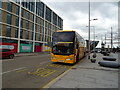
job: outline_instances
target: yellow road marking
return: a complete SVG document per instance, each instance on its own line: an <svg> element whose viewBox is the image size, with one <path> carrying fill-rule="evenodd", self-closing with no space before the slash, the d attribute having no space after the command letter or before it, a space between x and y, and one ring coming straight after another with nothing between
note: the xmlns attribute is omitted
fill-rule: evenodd
<svg viewBox="0 0 120 90"><path fill-rule="evenodd" d="M51 70L50 72L50 70L44 73L41 73L41 77L46 77L55 72L57 71L55 70Z"/></svg>
<svg viewBox="0 0 120 90"><path fill-rule="evenodd" d="M63 73L61 74L57 77L53 79L45 85L38 90L41 90L41 88L44 88L49 84L58 78L59 78L64 74L70 70L75 66L84 61L84 59L81 59L83 60L79 60L81 61L71 67ZM52 84L53 85L55 82Z"/></svg>
<svg viewBox="0 0 120 90"><path fill-rule="evenodd" d="M32 72L28 72L28 74L35 75L43 77L46 77L55 72L57 71L55 70L54 70L43 68L38 68L36 71Z"/></svg>
<svg viewBox="0 0 120 90"><path fill-rule="evenodd" d="M46 66L52 67L61 68L66 68L70 66L67 66L63 65L65 66L62 65L50 64Z"/></svg>
<svg viewBox="0 0 120 90"><path fill-rule="evenodd" d="M56 42L59 43L74 43L72 42Z"/></svg>

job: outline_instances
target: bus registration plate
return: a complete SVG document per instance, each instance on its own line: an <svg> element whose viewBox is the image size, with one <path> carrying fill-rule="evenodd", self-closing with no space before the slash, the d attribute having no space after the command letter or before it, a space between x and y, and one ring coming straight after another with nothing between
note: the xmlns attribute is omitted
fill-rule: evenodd
<svg viewBox="0 0 120 90"><path fill-rule="evenodd" d="M65 62L63 60L59 60L59 62Z"/></svg>

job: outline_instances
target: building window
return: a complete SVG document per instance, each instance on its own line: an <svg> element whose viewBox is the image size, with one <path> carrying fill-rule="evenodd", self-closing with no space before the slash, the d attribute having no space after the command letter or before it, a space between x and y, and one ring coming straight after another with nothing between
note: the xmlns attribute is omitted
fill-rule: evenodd
<svg viewBox="0 0 120 90"><path fill-rule="evenodd" d="M26 19L30 20L29 19L29 14L30 16L29 12L26 11Z"/></svg>
<svg viewBox="0 0 120 90"><path fill-rule="evenodd" d="M31 2L32 6L32 10L30 11L34 12L35 3L34 5L34 3L36 2Z"/></svg>
<svg viewBox="0 0 120 90"><path fill-rule="evenodd" d="M36 14L44 18L44 3L40 2L36 2Z"/></svg>
<svg viewBox="0 0 120 90"><path fill-rule="evenodd" d="M16 26L19 26L19 17L16 17Z"/></svg>
<svg viewBox="0 0 120 90"><path fill-rule="evenodd" d="M23 37L23 30L21 28L20 33L20 39L24 38Z"/></svg>
<svg viewBox="0 0 120 90"><path fill-rule="evenodd" d="M24 3L26 2L22 2L22 6L24 7Z"/></svg>
<svg viewBox="0 0 120 90"><path fill-rule="evenodd" d="M0 16L0 22L2 22L2 11L0 9L0 14L1 18Z"/></svg>
<svg viewBox="0 0 120 90"><path fill-rule="evenodd" d="M29 10L32 11L32 4L33 3L29 2Z"/></svg>
<svg viewBox="0 0 120 90"><path fill-rule="evenodd" d="M20 4L20 0L14 0L16 3Z"/></svg>
<svg viewBox="0 0 120 90"><path fill-rule="evenodd" d="M7 10L10 12L12 12L12 4L13 3L9 2L7 4Z"/></svg>
<svg viewBox="0 0 120 90"><path fill-rule="evenodd" d="M40 34L38 34L38 41L40 41Z"/></svg>
<svg viewBox="0 0 120 90"><path fill-rule="evenodd" d="M23 28L23 19L21 19L21 28Z"/></svg>
<svg viewBox="0 0 120 90"><path fill-rule="evenodd" d="M38 18L37 21L38 24L40 24L40 18Z"/></svg>
<svg viewBox="0 0 120 90"><path fill-rule="evenodd" d="M51 22L51 11L47 6L46 9L46 19Z"/></svg>
<svg viewBox="0 0 120 90"><path fill-rule="evenodd" d="M35 33L35 40L37 40L37 33Z"/></svg>
<svg viewBox="0 0 120 90"><path fill-rule="evenodd" d="M34 15L32 13L32 20L34 23Z"/></svg>
<svg viewBox="0 0 120 90"><path fill-rule="evenodd" d="M2 1L0 0L0 8L2 8Z"/></svg>
<svg viewBox="0 0 120 90"><path fill-rule="evenodd" d="M23 7L27 8L27 2L22 2Z"/></svg>
<svg viewBox="0 0 120 90"><path fill-rule="evenodd" d="M40 34L40 25L38 25L38 31Z"/></svg>
<svg viewBox="0 0 120 90"><path fill-rule="evenodd" d="M26 29L26 39L29 39L29 33Z"/></svg>
<svg viewBox="0 0 120 90"><path fill-rule="evenodd" d="M53 15L53 24L57 25L57 16L54 12Z"/></svg>
<svg viewBox="0 0 120 90"><path fill-rule="evenodd" d="M26 21L26 29L29 29L29 21Z"/></svg>
<svg viewBox="0 0 120 90"><path fill-rule="evenodd" d="M26 3L26 7L28 10L29 6L29 3L27 1Z"/></svg>
<svg viewBox="0 0 120 90"><path fill-rule="evenodd" d="M19 15L19 8L20 7L16 6L16 14Z"/></svg>
<svg viewBox="0 0 120 90"><path fill-rule="evenodd" d="M11 21L12 15L8 13L7 16L7 24L11 24Z"/></svg>
<svg viewBox="0 0 120 90"><path fill-rule="evenodd" d="M0 23L0 36L2 36L2 25Z"/></svg>
<svg viewBox="0 0 120 90"><path fill-rule="evenodd" d="M23 18L23 9L21 7L21 15Z"/></svg>
<svg viewBox="0 0 120 90"><path fill-rule="evenodd" d="M15 38L18 38L18 28L16 28L15 31Z"/></svg>
<svg viewBox="0 0 120 90"><path fill-rule="evenodd" d="M11 27L10 26L6 26L6 37L10 37L11 35Z"/></svg>

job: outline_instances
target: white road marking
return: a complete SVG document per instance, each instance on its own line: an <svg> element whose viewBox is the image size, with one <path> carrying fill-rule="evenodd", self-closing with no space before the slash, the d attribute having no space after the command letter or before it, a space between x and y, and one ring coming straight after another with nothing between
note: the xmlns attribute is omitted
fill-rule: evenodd
<svg viewBox="0 0 120 90"><path fill-rule="evenodd" d="M16 59L4 59L6 60L2 59L4 60L0 60L2 62L8 61L12 61Z"/></svg>
<svg viewBox="0 0 120 90"><path fill-rule="evenodd" d="M22 69L26 68L27 67L23 67L21 68L10 70L2 73L0 74L5 74L11 72Z"/></svg>

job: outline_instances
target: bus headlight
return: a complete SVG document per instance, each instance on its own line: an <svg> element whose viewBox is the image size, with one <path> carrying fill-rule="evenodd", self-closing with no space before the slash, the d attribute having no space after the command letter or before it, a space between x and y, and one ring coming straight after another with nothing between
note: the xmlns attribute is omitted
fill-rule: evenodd
<svg viewBox="0 0 120 90"><path fill-rule="evenodd" d="M51 57L53 59L57 59L55 57Z"/></svg>
<svg viewBox="0 0 120 90"><path fill-rule="evenodd" d="M72 60L70 57L69 59L65 59L68 60Z"/></svg>

